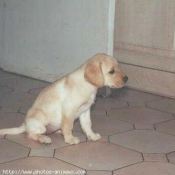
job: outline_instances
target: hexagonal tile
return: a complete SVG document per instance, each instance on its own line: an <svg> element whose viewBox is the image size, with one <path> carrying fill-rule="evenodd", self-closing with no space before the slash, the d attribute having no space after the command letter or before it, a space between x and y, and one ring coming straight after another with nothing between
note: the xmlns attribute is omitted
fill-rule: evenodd
<svg viewBox="0 0 175 175"><path fill-rule="evenodd" d="M4 71L1 69L0 72L0 80L9 79L21 78L21 76L13 73L11 73ZM1 81L0 85L2 83Z"/></svg>
<svg viewBox="0 0 175 175"><path fill-rule="evenodd" d="M87 171L87 175L112 175L112 172L108 171Z"/></svg>
<svg viewBox="0 0 175 175"><path fill-rule="evenodd" d="M111 143L115 143L115 144L123 146L140 152L145 153L168 153L174 151L175 151L175 137L171 135L165 134L160 132L148 130L135 130L131 131L112 136L110 138Z"/></svg>
<svg viewBox="0 0 175 175"><path fill-rule="evenodd" d="M67 146L69 145L65 143L63 138L61 134L56 133L54 134L48 135L52 140L52 144L48 145L44 145L37 142L33 140L27 138L26 135L27 134L11 135L7 135L7 139L15 142L25 146L28 147L33 148L37 149L35 148L48 149L54 149L66 146ZM85 142L86 140L86 139L85 135L84 135L80 133L75 133L77 132L73 133L75 136L79 138L81 142Z"/></svg>
<svg viewBox="0 0 175 175"><path fill-rule="evenodd" d="M128 131L134 129L133 125L128 123L117 120L116 119L105 116L91 116L92 124L92 128L95 133L98 133L104 136L116 134L121 132ZM79 122L75 122L74 127L74 131L81 132L82 132L81 127Z"/></svg>
<svg viewBox="0 0 175 175"><path fill-rule="evenodd" d="M36 89L31 89L30 88L29 93L37 96L38 94L39 96L39 93L45 88L34 88Z"/></svg>
<svg viewBox="0 0 175 175"><path fill-rule="evenodd" d="M76 174L81 171L81 174L86 174L85 173L85 171L77 167L53 158L35 157L27 157L29 158L25 158L10 162L2 164L0 164L0 174L4 174L3 171L3 170L7 170L16 171L22 174L27 174L22 172L24 171L31 171L30 175L31 174L60 174L65 172L68 175ZM82 172L84 171L84 173ZM29 175L29 172L28 173Z"/></svg>
<svg viewBox="0 0 175 175"><path fill-rule="evenodd" d="M107 115L116 119L124 121L135 124L147 125L151 125L165 121L172 119L174 119L173 115L155 110L147 108L141 107L127 107L129 108L116 109L108 110Z"/></svg>
<svg viewBox="0 0 175 175"><path fill-rule="evenodd" d="M25 107L21 107L19 110L19 113L24 114L26 115L28 111L31 107L31 105Z"/></svg>
<svg viewBox="0 0 175 175"><path fill-rule="evenodd" d="M18 144L12 142L4 139L0 139L0 156L1 154L0 159L0 163L1 163L17 159L25 157L27 157L29 153L30 149L27 148Z"/></svg>
<svg viewBox="0 0 175 175"><path fill-rule="evenodd" d="M27 92L30 90L28 89L39 88L44 87L50 84L51 83L47 83L43 81L37 80L34 79L21 76L20 78L9 79L5 79L1 80L1 83L0 84L2 84L9 87L10 88L14 89L15 92Z"/></svg>
<svg viewBox="0 0 175 175"><path fill-rule="evenodd" d="M55 153L55 157L57 158L65 161L88 170L108 170L110 171L119 168L123 167L142 161L142 159L141 154L138 153L122 147L112 144L108 143L90 142L85 142L87 143L83 143L76 145L63 148L57 149Z"/></svg>
<svg viewBox="0 0 175 175"><path fill-rule="evenodd" d="M17 113L16 113L0 112L0 122L1 120L0 125L0 129L6 128L17 127L21 125L23 123L25 116L21 114Z"/></svg>
<svg viewBox="0 0 175 175"><path fill-rule="evenodd" d="M175 120L173 120L165 122L155 125L156 130L168 133L174 135L175 135Z"/></svg>
<svg viewBox="0 0 175 175"><path fill-rule="evenodd" d="M175 164L175 152L174 152L167 154L167 156L170 162Z"/></svg>
<svg viewBox="0 0 175 175"><path fill-rule="evenodd" d="M9 94L4 97L4 98L0 100L0 106L4 107L8 107L14 109L19 109L20 107L24 107L30 105L32 105L36 98L36 97L30 94L24 93L17 93L13 92L12 94Z"/></svg>
<svg viewBox="0 0 175 175"><path fill-rule="evenodd" d="M175 100L171 99L163 99L153 102L151 102L147 103L147 107L148 106L155 109L162 111L164 111L169 112L175 114Z"/></svg>
<svg viewBox="0 0 175 175"><path fill-rule="evenodd" d="M10 88L5 86L0 86L0 95L9 94L11 94L13 90L13 89ZM2 98L2 97L1 96L1 98Z"/></svg>
<svg viewBox="0 0 175 175"><path fill-rule="evenodd" d="M18 112L18 109L16 109L5 107L1 107L0 110L0 112L7 112L11 113Z"/></svg>
<svg viewBox="0 0 175 175"><path fill-rule="evenodd" d="M98 88L97 92L97 96L101 97L105 95L106 93L106 87L101 87L103 88Z"/></svg>
<svg viewBox="0 0 175 175"><path fill-rule="evenodd" d="M45 157L53 157L54 153L54 149L38 149L32 148L30 152L29 156L34 157L32 156L38 157L42 157L40 156Z"/></svg>
<svg viewBox="0 0 175 175"><path fill-rule="evenodd" d="M0 103L1 109L3 107L2 102L7 96L11 95L12 91L13 90L9 88L4 86L0 86Z"/></svg>
<svg viewBox="0 0 175 175"><path fill-rule="evenodd" d="M91 115L102 115L106 116L107 114L106 109L101 109L95 108L93 105L91 108Z"/></svg>
<svg viewBox="0 0 175 175"><path fill-rule="evenodd" d="M132 107L145 107L147 105L143 102L138 102L140 103L134 102L129 102L129 106Z"/></svg>
<svg viewBox="0 0 175 175"><path fill-rule="evenodd" d="M147 93L135 90L124 87L124 88L119 89L115 90L112 90L112 97L118 100L121 100L129 102L138 102L136 103L151 101L163 98L160 96Z"/></svg>
<svg viewBox="0 0 175 175"><path fill-rule="evenodd" d="M2 137L3 139L5 135L0 135L0 140Z"/></svg>
<svg viewBox="0 0 175 175"><path fill-rule="evenodd" d="M163 162L168 162L167 158L165 154L149 154L145 153L143 154L144 160L145 161L150 161Z"/></svg>
<svg viewBox="0 0 175 175"><path fill-rule="evenodd" d="M102 110L106 109L119 108L126 107L128 106L126 102L119 101L115 99L109 98L101 98L97 97L95 102L94 109L104 109Z"/></svg>
<svg viewBox="0 0 175 175"><path fill-rule="evenodd" d="M152 162L141 162L143 163L139 163L125 168L114 171L113 175L132 175L130 174L135 175L174 175L175 169L175 165L170 164L168 163Z"/></svg>
<svg viewBox="0 0 175 175"><path fill-rule="evenodd" d="M135 129L140 130L155 130L153 125L150 125L146 124L148 125L136 124L138 123L134 124Z"/></svg>

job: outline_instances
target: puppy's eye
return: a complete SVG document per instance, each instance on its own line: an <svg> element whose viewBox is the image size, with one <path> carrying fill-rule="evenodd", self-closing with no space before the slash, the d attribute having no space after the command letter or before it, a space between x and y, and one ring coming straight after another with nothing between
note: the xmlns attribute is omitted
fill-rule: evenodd
<svg viewBox="0 0 175 175"><path fill-rule="evenodd" d="M113 69L108 73L113 74L115 73L115 70Z"/></svg>

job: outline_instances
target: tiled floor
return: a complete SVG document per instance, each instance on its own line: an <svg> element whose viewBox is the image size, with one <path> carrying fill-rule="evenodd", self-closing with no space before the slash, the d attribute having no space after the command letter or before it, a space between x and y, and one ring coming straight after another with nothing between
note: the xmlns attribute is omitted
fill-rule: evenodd
<svg viewBox="0 0 175 175"><path fill-rule="evenodd" d="M29 174L68 174L107 175L175 175L175 100L134 90L125 88L113 92L112 98L102 98L98 97L95 105L92 109L92 118L94 131L100 133L102 137L101 141L95 142L87 141L86 137L81 130L79 122L77 120L74 125L74 135L80 138L81 143L77 145L69 145L65 144L60 134L54 134L50 135L52 141L52 145L42 145L26 138L25 134L0 136L0 174L16 173L25 174L25 170ZM48 83L4 72L0 69L0 128L7 127L13 127L18 126L22 123L26 113L38 94Z"/></svg>

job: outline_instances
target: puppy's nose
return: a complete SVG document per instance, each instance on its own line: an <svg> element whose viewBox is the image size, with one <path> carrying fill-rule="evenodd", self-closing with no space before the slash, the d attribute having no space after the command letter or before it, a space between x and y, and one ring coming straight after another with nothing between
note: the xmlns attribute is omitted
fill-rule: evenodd
<svg viewBox="0 0 175 175"><path fill-rule="evenodd" d="M123 79L124 82L126 83L128 79L128 77L126 75Z"/></svg>

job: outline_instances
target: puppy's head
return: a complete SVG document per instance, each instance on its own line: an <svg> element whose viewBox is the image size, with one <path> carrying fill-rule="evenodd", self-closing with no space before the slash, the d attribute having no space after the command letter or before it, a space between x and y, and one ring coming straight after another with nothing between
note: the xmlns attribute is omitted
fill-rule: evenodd
<svg viewBox="0 0 175 175"><path fill-rule="evenodd" d="M96 55L90 59L88 61L86 64L85 72L84 76L86 80L87 81L97 87L108 86L112 88L119 88L123 86L127 82L128 78L123 72L119 69L117 61L112 57L108 55L104 54L98 54Z"/></svg>

